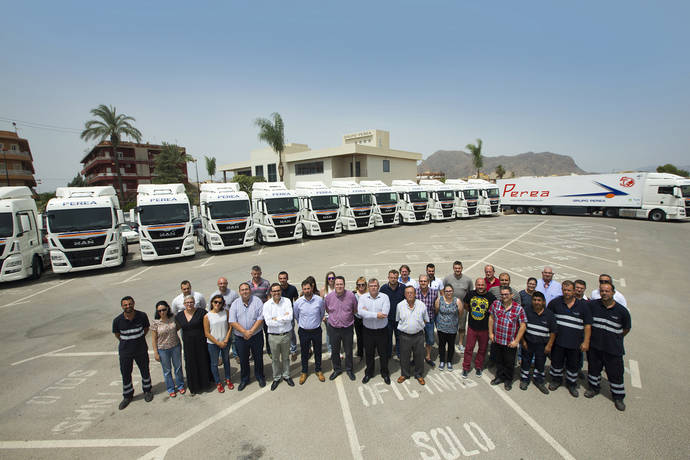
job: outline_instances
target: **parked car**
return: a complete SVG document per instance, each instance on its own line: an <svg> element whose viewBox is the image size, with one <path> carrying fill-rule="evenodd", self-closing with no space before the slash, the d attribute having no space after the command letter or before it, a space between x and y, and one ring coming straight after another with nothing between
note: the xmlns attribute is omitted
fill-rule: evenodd
<svg viewBox="0 0 690 460"><path fill-rule="evenodd" d="M126 224L122 224L121 227L122 235L126 240L128 244L130 243L134 243L138 242L139 239L139 235L137 231L133 229L130 225Z"/></svg>

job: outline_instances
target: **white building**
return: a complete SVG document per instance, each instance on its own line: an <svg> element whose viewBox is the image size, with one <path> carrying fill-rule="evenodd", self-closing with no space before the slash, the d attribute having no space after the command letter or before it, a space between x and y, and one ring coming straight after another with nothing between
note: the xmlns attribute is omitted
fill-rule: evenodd
<svg viewBox="0 0 690 460"><path fill-rule="evenodd" d="M422 153L390 149L389 132L380 130L368 130L343 136L343 144L337 147L316 150L312 150L305 144L287 143L283 152L284 170L284 181L287 187L293 189L297 180L321 181L329 187L333 179L352 178L359 180L381 180L389 184L395 179L415 179L417 172L417 162L422 160ZM278 181L278 155L270 147L252 151L248 161L222 165L218 168L226 178L228 172L253 176L263 176L270 182Z"/></svg>

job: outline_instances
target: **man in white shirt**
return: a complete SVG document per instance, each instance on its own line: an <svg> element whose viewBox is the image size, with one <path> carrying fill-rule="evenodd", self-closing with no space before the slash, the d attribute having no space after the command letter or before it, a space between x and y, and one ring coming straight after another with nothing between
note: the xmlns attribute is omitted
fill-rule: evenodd
<svg viewBox="0 0 690 460"><path fill-rule="evenodd" d="M553 279L554 274L552 266L545 266L542 272L542 278L538 280L536 290L544 294L546 301L547 306L551 300L562 295L562 291L561 284Z"/></svg>
<svg viewBox="0 0 690 460"><path fill-rule="evenodd" d="M295 385L289 374L289 355L290 337L292 328L293 310L291 300L282 296L282 290L279 283L273 283L270 287L270 294L271 298L263 305L263 313L264 321L268 328L268 335L272 352L272 359L273 381L270 391L274 391L280 383L281 379L285 380L290 387Z"/></svg>
<svg viewBox="0 0 690 460"><path fill-rule="evenodd" d="M363 321L363 331L364 351L366 363L365 377L361 380L364 385L373 377L375 369L374 356L375 351L378 353L381 367L381 375L385 383L390 385L390 378L388 369L387 348L387 336L388 316L390 308L390 304L388 296L379 292L379 281L373 278L368 281L368 288L369 292L360 296L358 303L358 312Z"/></svg>
<svg viewBox="0 0 690 460"><path fill-rule="evenodd" d="M426 383L423 377L424 363L424 332L425 326L430 320L426 306L421 300L416 299L416 289L412 286L405 287L405 299L398 304L396 311L396 318L401 341L400 349L400 353L401 376L397 379L398 383L402 383L411 376L410 361L411 355L414 357L415 377L422 386Z"/></svg>
<svg viewBox="0 0 690 460"><path fill-rule="evenodd" d="M172 314L175 315L185 309L183 302L185 296L190 295L194 296L195 302L195 307L198 308L206 309L206 303L205 299L201 293L192 290L191 283L187 280L183 280L181 283L181 293L172 300L171 305Z"/></svg>
<svg viewBox="0 0 690 460"><path fill-rule="evenodd" d="M613 299L618 303L628 309L627 302L624 296L616 289L614 292ZM613 285L613 281L611 276L607 274L600 274L599 277L599 284L606 283ZM590 299L592 300L596 300L601 298L599 289L596 289L591 292Z"/></svg>
<svg viewBox="0 0 690 460"><path fill-rule="evenodd" d="M435 277L435 265L432 263L428 263L426 267L426 271L429 281L429 287L438 290L440 293L443 289L444 285L442 280Z"/></svg>
<svg viewBox="0 0 690 460"><path fill-rule="evenodd" d="M403 285L408 286L412 286L418 289L418 284L417 280L410 278L411 271L408 265L404 264L399 268L400 276L398 282Z"/></svg>

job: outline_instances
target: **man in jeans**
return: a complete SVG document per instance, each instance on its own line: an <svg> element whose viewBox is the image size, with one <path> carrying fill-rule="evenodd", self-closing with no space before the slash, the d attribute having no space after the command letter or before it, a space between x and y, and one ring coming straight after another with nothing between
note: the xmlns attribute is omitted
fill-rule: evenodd
<svg viewBox="0 0 690 460"><path fill-rule="evenodd" d="M345 289L345 278L342 276L336 276L335 285L335 290L326 296L325 301L325 306L328 313L327 325L332 349L331 358L333 366L333 372L328 379L333 380L339 376L342 372L340 353L341 342L345 352L345 371L352 382L356 379L353 369L353 336L354 314L357 309L357 300L354 294L350 291Z"/></svg>
<svg viewBox="0 0 690 460"><path fill-rule="evenodd" d="M491 382L492 386L504 383L505 390L509 391L512 387L514 365L517 348L524 334L526 327L526 316L522 307L512 300L512 293L509 287L502 286L500 291L501 299L493 302L490 308L489 325L489 337L494 343L495 356L497 367L496 376Z"/></svg>
<svg viewBox="0 0 690 460"><path fill-rule="evenodd" d="M425 361L431 368L435 367L435 363L431 359L431 350L434 343L435 311L435 303L438 296L438 291L429 287L429 279L427 275L419 275L419 286L416 290L416 298L424 303L427 309L430 321L425 326Z"/></svg>
<svg viewBox="0 0 690 460"><path fill-rule="evenodd" d="M320 296L313 294L311 283L307 280L302 281L302 289L303 295L294 302L294 317L298 324L298 332L300 341L301 353L301 373L299 381L300 385L304 384L308 375L309 348L312 346L314 353L314 369L319 381L324 382L325 378L321 370L322 340L322 331L321 326L325 313L325 308L323 300Z"/></svg>
<svg viewBox="0 0 690 460"><path fill-rule="evenodd" d="M489 334L489 308L497 298L494 295L486 291L486 282L484 278L477 278L475 281L475 290L468 292L464 299L464 307L468 314L468 323L466 345L464 352L463 367L463 378L467 378L471 367L472 356L475 348L475 343L478 343L478 351L475 360L475 368L477 376L481 376L487 349Z"/></svg>

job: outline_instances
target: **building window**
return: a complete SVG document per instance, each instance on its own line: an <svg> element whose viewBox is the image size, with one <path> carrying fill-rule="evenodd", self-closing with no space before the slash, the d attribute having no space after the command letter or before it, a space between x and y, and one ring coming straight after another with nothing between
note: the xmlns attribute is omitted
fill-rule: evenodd
<svg viewBox="0 0 690 460"><path fill-rule="evenodd" d="M11 145L11 151L18 151L18 146L16 144L12 144L14 145Z"/></svg>
<svg viewBox="0 0 690 460"><path fill-rule="evenodd" d="M361 176L361 172L360 161L356 161L355 164L355 170L353 175L353 171L352 162L350 162L350 177L359 177Z"/></svg>
<svg viewBox="0 0 690 460"><path fill-rule="evenodd" d="M118 160L122 160L123 158L123 152L118 151L117 154L117 156Z"/></svg>
<svg viewBox="0 0 690 460"><path fill-rule="evenodd" d="M246 169L248 170L239 170L234 174L238 175L251 176L251 169Z"/></svg>
<svg viewBox="0 0 690 460"><path fill-rule="evenodd" d="M276 164L268 164L267 168L268 176L268 182L277 182L277 177Z"/></svg>
<svg viewBox="0 0 690 460"><path fill-rule="evenodd" d="M318 162L313 162L297 164L295 166L295 175L300 175L323 174L323 161L316 161Z"/></svg>
<svg viewBox="0 0 690 460"><path fill-rule="evenodd" d="M383 162L383 172L390 172L390 160L384 159Z"/></svg>
<svg viewBox="0 0 690 460"><path fill-rule="evenodd" d="M257 177L264 177L264 174L263 165L259 165L255 166L255 174L253 174Z"/></svg>

